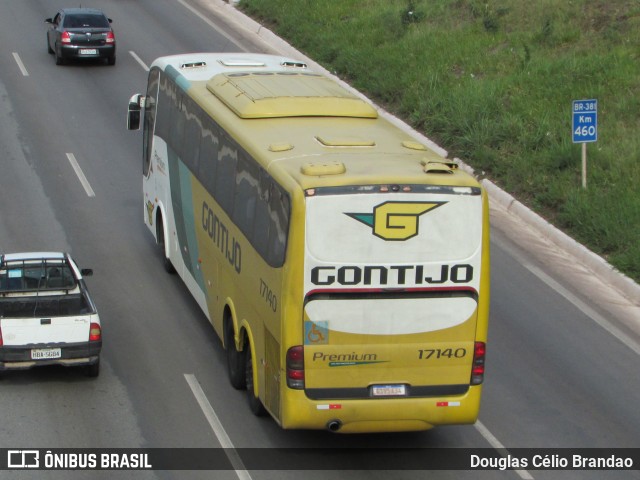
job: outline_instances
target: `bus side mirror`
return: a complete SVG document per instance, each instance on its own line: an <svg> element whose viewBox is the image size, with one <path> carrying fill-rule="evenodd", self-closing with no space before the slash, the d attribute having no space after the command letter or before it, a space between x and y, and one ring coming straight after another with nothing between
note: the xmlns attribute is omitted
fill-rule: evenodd
<svg viewBox="0 0 640 480"><path fill-rule="evenodd" d="M127 126L128 130L137 130L140 128L141 110L144 105L144 96L140 94L135 94L130 98L128 108L127 122Z"/></svg>

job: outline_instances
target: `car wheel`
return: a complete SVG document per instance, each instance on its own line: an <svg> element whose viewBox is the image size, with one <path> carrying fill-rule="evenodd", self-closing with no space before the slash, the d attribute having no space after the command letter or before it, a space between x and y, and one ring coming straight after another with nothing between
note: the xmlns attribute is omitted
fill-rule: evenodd
<svg viewBox="0 0 640 480"><path fill-rule="evenodd" d="M111 66L115 65L116 61L116 59L115 55L107 58L107 64Z"/></svg>
<svg viewBox="0 0 640 480"><path fill-rule="evenodd" d="M54 52L54 51L51 47L49 41L49 39L48 34L46 39L47 41L47 50L49 54L53 54Z"/></svg>
<svg viewBox="0 0 640 480"><path fill-rule="evenodd" d="M99 376L100 368L100 361L99 359L93 364L89 365L85 367L85 372L88 377L90 377L94 378Z"/></svg>
<svg viewBox="0 0 640 480"><path fill-rule="evenodd" d="M61 55L58 51L57 47L54 53L55 53L56 66L57 65L62 65L64 64L64 60Z"/></svg>
<svg viewBox="0 0 640 480"><path fill-rule="evenodd" d="M267 413L260 399L255 394L253 375L253 367L251 349L250 345L248 343L245 347L245 361L246 365L245 368L246 376L245 374L248 404L251 411L255 416L265 416Z"/></svg>
<svg viewBox="0 0 640 480"><path fill-rule="evenodd" d="M245 359L244 352L238 352L235 346L233 335L233 325L231 319L227 318L224 322L224 341L226 350L228 378L229 378L231 384L235 389L242 390L246 388L245 374Z"/></svg>

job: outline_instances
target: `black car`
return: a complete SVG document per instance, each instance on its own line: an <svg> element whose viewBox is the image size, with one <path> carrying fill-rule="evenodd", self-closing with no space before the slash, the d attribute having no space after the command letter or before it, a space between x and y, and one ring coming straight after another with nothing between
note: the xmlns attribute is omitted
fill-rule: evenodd
<svg viewBox="0 0 640 480"><path fill-rule="evenodd" d="M90 8L68 8L60 10L54 17L44 20L51 26L47 32L47 48L49 53L55 55L57 65L61 65L68 59L99 58L106 58L109 65L114 65L116 60L116 44L114 32L111 26L112 20L105 15L101 10Z"/></svg>

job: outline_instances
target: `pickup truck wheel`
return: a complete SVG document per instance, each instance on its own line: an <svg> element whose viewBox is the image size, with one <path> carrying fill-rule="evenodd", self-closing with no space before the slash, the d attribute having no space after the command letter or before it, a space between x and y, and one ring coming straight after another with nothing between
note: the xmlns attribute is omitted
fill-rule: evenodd
<svg viewBox="0 0 640 480"><path fill-rule="evenodd" d="M88 377L90 377L94 378L99 376L100 368L100 361L99 359L96 363L89 365L85 367L85 372Z"/></svg>

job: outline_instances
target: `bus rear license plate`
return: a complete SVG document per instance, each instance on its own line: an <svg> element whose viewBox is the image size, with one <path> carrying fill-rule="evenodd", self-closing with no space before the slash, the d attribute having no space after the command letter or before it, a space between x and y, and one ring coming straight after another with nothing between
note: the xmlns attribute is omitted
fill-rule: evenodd
<svg viewBox="0 0 640 480"><path fill-rule="evenodd" d="M97 54L97 50L95 49L80 49L80 54L83 55L93 55Z"/></svg>
<svg viewBox="0 0 640 480"><path fill-rule="evenodd" d="M53 348L49 349L31 349L31 359L37 360L38 359L52 359L61 358L61 348Z"/></svg>
<svg viewBox="0 0 640 480"><path fill-rule="evenodd" d="M406 385L376 385L372 387L372 396L378 397L379 396L406 396Z"/></svg>

